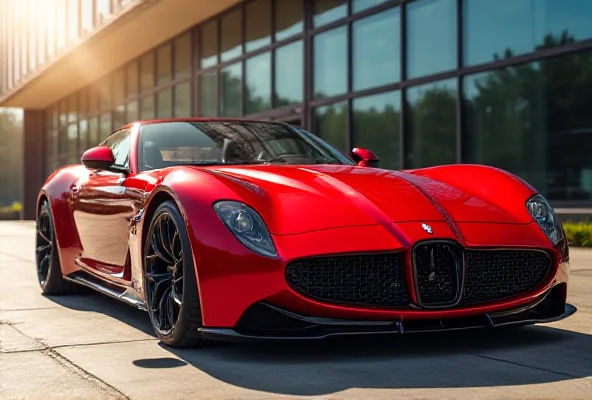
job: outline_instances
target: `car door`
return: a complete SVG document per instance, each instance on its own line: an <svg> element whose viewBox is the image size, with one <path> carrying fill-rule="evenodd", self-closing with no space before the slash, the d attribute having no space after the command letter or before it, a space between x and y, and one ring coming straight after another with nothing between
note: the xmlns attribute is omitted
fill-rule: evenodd
<svg viewBox="0 0 592 400"><path fill-rule="evenodd" d="M134 212L134 204L126 186L127 174L123 172L118 172L94 169L88 169L87 178L78 181L73 198L73 208L74 218L82 247L82 253L79 259L85 266L112 275L117 275L123 272L127 260L129 236L129 221ZM109 147L112 151L115 159L114 167L129 171L129 158L131 138L131 133L129 129L123 129L114 133L100 145Z"/></svg>

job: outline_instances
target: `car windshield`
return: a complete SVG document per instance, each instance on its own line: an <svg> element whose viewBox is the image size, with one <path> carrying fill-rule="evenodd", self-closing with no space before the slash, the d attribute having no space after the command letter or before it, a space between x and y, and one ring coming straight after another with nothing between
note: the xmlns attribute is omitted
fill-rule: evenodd
<svg viewBox="0 0 592 400"><path fill-rule="evenodd" d="M354 165L353 161L342 153L312 134L297 127L282 123L229 121L206 122L164 122L143 125L140 132L140 170L149 170L178 165L222 165L269 164L287 165L320 164L339 164Z"/></svg>

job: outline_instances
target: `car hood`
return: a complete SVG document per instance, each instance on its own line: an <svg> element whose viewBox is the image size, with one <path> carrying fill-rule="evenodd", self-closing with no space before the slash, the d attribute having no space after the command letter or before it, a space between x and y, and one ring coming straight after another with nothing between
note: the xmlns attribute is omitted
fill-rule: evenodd
<svg viewBox="0 0 592 400"><path fill-rule="evenodd" d="M334 165L310 166L287 166L266 165L242 167L218 167L208 169L222 180L240 190L241 198L261 215L273 234L293 234L333 228L391 223L444 221L453 222L486 222L523 224L531 222L526 218L526 214L512 215L510 207L506 209L492 199L488 199L436 180L403 172L353 166Z"/></svg>

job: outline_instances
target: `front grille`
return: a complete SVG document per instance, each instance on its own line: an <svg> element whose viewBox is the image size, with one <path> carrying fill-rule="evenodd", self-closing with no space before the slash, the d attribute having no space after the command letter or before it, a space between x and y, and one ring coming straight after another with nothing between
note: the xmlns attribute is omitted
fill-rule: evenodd
<svg viewBox="0 0 592 400"><path fill-rule="evenodd" d="M499 300L526 292L540 284L548 274L551 266L551 258L545 253L540 251L526 250L492 250L488 251L478 250L467 250L466 255L466 273L464 285L464 295L461 304L471 304Z"/></svg>
<svg viewBox="0 0 592 400"><path fill-rule="evenodd" d="M399 254L395 253L387 254L369 254L323 257L304 259L291 262L286 268L286 280L292 288L303 295L327 302L344 303L349 305L383 307L407 307L411 301L408 292L404 270L404 265Z"/></svg>
<svg viewBox="0 0 592 400"><path fill-rule="evenodd" d="M426 243L417 245L413 251L413 260L418 298L418 302L426 306L444 305L453 303L457 300L461 276L462 260L462 254L460 248L452 243L440 242Z"/></svg>

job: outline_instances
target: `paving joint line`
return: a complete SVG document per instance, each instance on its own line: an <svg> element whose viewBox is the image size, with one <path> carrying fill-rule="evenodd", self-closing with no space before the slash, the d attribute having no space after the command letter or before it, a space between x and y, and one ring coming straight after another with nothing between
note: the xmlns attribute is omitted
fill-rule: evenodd
<svg viewBox="0 0 592 400"><path fill-rule="evenodd" d="M52 346L47 345L41 341L31 338L43 347L35 349L12 350L8 351L2 351L0 348L0 353L8 354L12 354L32 352L42 352L48 350L54 351L59 349L66 348L94 346L102 345L123 344L141 342L153 341L157 341L157 338L141 339L130 340L98 342L90 343L71 344L67 344ZM22 334L20 330L17 331Z"/></svg>
<svg viewBox="0 0 592 400"><path fill-rule="evenodd" d="M116 388L90 372L79 366L66 357L52 349L47 349L41 352L48 356L61 365L70 370L82 378L92 383L107 393L111 394L116 393L122 399L130 399L128 396Z"/></svg>
<svg viewBox="0 0 592 400"><path fill-rule="evenodd" d="M117 394L120 398L129 400L130 398L122 392L116 388L90 372L81 367L66 357L37 339L31 337L13 325L12 326L14 330L44 347L41 349L30 351L38 351L51 358L58 363L71 371L85 380L93 384L103 391L109 394ZM14 351L9 353L15 353Z"/></svg>
<svg viewBox="0 0 592 400"><path fill-rule="evenodd" d="M513 361L503 359L495 357L476 354L477 357L494 361L510 364L527 368L535 369L541 371L559 375L571 378L579 379L584 378L584 376L576 375L568 373L556 371L550 369L534 366Z"/></svg>
<svg viewBox="0 0 592 400"><path fill-rule="evenodd" d="M15 312L30 311L45 310L62 308L64 307L57 306L53 306L51 307L45 307L31 308L11 309L0 309L0 312Z"/></svg>

